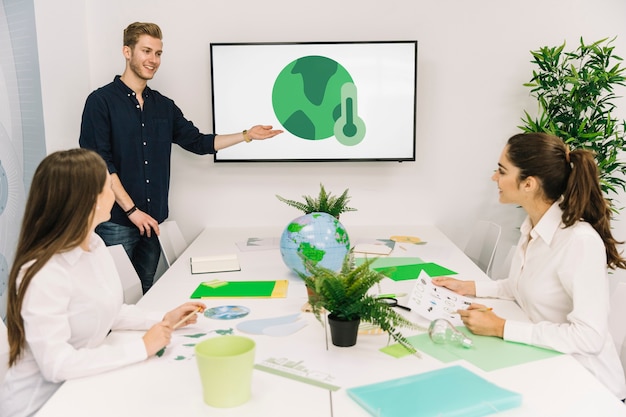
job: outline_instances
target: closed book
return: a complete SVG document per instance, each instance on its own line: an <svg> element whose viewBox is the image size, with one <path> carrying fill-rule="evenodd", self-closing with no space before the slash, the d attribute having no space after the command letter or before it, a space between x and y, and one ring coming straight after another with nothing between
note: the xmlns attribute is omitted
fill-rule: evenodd
<svg viewBox="0 0 626 417"><path fill-rule="evenodd" d="M489 381L461 366L456 365L410 376L347 389L347 394L374 417L480 417L520 406L522 399L521 394L503 388Z"/></svg>
<svg viewBox="0 0 626 417"><path fill-rule="evenodd" d="M191 270L192 274L208 273L217 272L238 271L240 270L240 266L238 258L236 254L225 254L223 255L219 255L199 257L192 257L190 261L191 263Z"/></svg>

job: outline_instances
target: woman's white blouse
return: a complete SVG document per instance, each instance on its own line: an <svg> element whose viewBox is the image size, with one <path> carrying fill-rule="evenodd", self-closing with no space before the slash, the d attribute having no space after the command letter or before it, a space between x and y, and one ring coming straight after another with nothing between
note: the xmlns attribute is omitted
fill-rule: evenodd
<svg viewBox="0 0 626 417"><path fill-rule="evenodd" d="M528 316L532 322L506 321L503 339L547 348L571 355L593 374L621 399L626 398L626 387L623 370L615 346L608 329L609 297L605 247L600 237L590 224L580 221L565 229L561 221L562 211L555 202L533 229L528 217L521 226L521 237L515 252L508 279L484 282L476 281L476 296L481 297L494 297L514 299Z"/></svg>
<svg viewBox="0 0 626 417"><path fill-rule="evenodd" d="M111 329L146 329L160 320L159 316L150 316L136 307L123 304L123 289L114 263L102 239L93 233L90 242L90 252L85 251L80 248L54 255L50 260L33 278L26 293L22 308L22 316L25 328L26 348L18 362L8 370L4 383L0 388L0 416L29 416L38 410L65 380L99 373L141 361L148 358L141 334L131 341L121 344L102 344Z"/></svg>

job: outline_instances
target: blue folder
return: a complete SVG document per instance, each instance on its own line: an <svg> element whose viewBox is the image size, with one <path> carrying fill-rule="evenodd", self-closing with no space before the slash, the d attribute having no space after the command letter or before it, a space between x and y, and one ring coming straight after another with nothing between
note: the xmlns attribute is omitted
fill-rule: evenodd
<svg viewBox="0 0 626 417"><path fill-rule="evenodd" d="M520 406L522 399L521 394L502 388L461 366L457 365L428 372L405 377L347 389L347 394L372 415L378 417L480 417Z"/></svg>

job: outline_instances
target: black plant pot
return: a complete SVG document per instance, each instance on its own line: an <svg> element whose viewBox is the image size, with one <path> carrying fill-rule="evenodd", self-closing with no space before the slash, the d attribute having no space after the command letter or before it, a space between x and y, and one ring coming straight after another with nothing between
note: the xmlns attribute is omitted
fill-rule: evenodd
<svg viewBox="0 0 626 417"><path fill-rule="evenodd" d="M354 346L357 340L359 324L360 324L360 318L352 320L346 320L338 319L332 313L328 315L328 320L331 334L331 338L333 345L341 347L347 347Z"/></svg>

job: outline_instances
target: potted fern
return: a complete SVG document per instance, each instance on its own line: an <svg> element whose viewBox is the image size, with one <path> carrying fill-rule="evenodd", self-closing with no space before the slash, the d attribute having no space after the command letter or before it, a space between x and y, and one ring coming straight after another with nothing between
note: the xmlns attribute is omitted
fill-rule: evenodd
<svg viewBox="0 0 626 417"><path fill-rule="evenodd" d="M302 211L306 214L317 212L322 212L327 213L339 219L340 213L351 211L356 211L356 209L348 206L347 204L350 199L347 188L340 196L334 196L330 193L327 192L321 183L319 195L315 197L304 195L303 197L304 201L297 201L284 198L276 194L277 198L288 205Z"/></svg>
<svg viewBox="0 0 626 417"><path fill-rule="evenodd" d="M369 289L385 277L369 267L375 259L368 260L357 267L353 267L350 253L345 257L341 270L337 272L322 267L304 258L305 266L310 275L298 273L307 286L313 289L313 295L308 299L313 312L320 322L322 313L329 312L328 319L331 332L331 338L334 345L345 347L355 345L358 334L358 327L361 320L378 326L395 340L414 354L416 350L407 340L398 329L402 327L416 329L420 327L397 312L390 305L383 303L374 295L368 293Z"/></svg>
<svg viewBox="0 0 626 417"><path fill-rule="evenodd" d="M537 66L530 81L524 85L530 88L531 95L538 100L538 113L535 118L526 111L520 127L524 132L546 132L561 137L572 149L581 148L593 151L599 168L601 186L607 196L611 193L616 194L621 190L626 192L626 161L622 158L626 151L626 120L616 120L614 115L616 107L614 100L618 98L614 89L619 86L626 86L626 68L621 66L622 58L614 54L613 39L606 38L587 45L581 37L579 45L575 50L565 51L565 43L558 46L541 48L531 52L533 58L531 62Z"/></svg>

